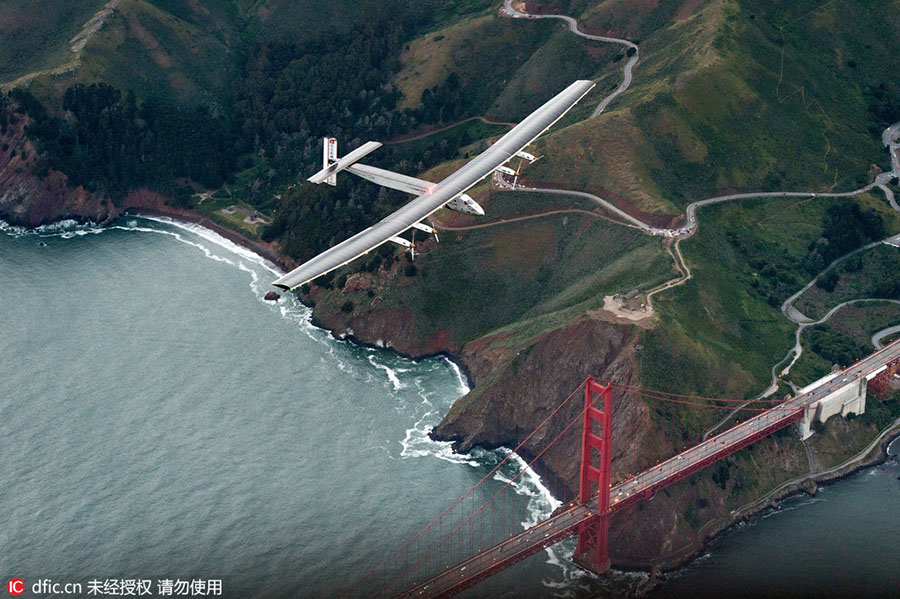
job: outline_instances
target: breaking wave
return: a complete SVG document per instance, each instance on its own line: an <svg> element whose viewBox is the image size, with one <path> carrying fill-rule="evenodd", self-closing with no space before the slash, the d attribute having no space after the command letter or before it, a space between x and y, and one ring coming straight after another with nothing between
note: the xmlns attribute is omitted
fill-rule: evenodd
<svg viewBox="0 0 900 599"><path fill-rule="evenodd" d="M368 358L369 363L374 367L385 372L395 391L399 391L407 386L402 383L398 377L396 372L388 366L377 362L374 355L370 354Z"/></svg>

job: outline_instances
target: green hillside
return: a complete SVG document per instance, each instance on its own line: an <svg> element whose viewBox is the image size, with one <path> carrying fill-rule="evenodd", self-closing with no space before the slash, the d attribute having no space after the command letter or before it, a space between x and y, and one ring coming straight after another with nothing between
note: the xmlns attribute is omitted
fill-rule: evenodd
<svg viewBox="0 0 900 599"><path fill-rule="evenodd" d="M577 185L608 189L647 210L681 208L691 201L729 191L854 189L868 183L871 164L889 168L879 139L882 128L900 117L896 110L898 77L888 70L898 40L896 2L838 2L814 11L818 3L790 3L790 9L774 10L765 2L708 2L686 20L673 20L641 40L641 57L633 88L598 121L579 124L577 136L591 143L573 144L558 137L546 143L543 153L559 157L588 148L597 156L613 151L620 161L597 160L593 171L575 161L559 161L576 163ZM548 161L535 176L559 181L558 167ZM614 129L604 124L617 119Z"/></svg>
<svg viewBox="0 0 900 599"><path fill-rule="evenodd" d="M671 262L652 240L632 230L613 225L599 217L572 212L474 230L443 232L440 245L431 243L415 260L416 275L378 284L378 294L383 300L377 307L404 306L413 308L417 314L417 331L423 339L444 330L455 340L467 342L506 327L505 334L514 334L524 342L539 334L566 324L568 319L602 307L603 296L628 291L637 286L648 288L674 276ZM511 218L540 211L541 204L560 206L560 200L546 196L517 198L512 194L493 194L485 203L494 218ZM355 301L360 307L370 304L363 294L340 294L341 301Z"/></svg>
<svg viewBox="0 0 900 599"><path fill-rule="evenodd" d="M118 198L141 186L176 196L172 201L188 208L196 191L216 193L203 212L229 223L221 208L231 201L266 215L272 224L247 231L304 260L389 213L408 198L344 176L338 189L295 184L319 163L321 135L333 134L346 149L367 138L400 140L436 129L438 133L387 146L372 157L379 166L438 179L506 128L469 119L518 120L574 78L593 77L599 86L556 130L535 145L546 158L526 170L529 181L595 193L661 226L675 220L690 201L737 190L850 189L863 185L888 164L879 139L882 127L900 114L900 81L891 67L900 24L896 1L773 4L756 0L669 3L571 0L542 3L543 8L579 15L584 29L627 36L640 41L640 59L631 88L596 119L587 119L596 101L618 85L625 56L620 45L588 41L571 34L557 21L500 18L493 3L477 0L461 3L356 2L318 3L262 0L232 2L120 0L109 5L56 3L45 19L32 20L13 4L0 4L0 16L18 27L8 47L40 46L28 64L6 59L9 77L44 68L27 81L29 90L47 109L33 112L31 132L46 163L92 191ZM446 243L420 257L414 282L384 296L419 313L421 335L447 330L458 344L527 321L531 331L545 331L601 306L603 296L635 286L647 289L673 275L672 258L657 240L589 216L572 213L449 234ZM778 202L765 200L703 210L701 233L680 245L698 280L711 277L700 293L692 282L657 296L659 318L649 335L660 350L642 353L646 380L673 389L666 370L690 368L703 373L733 368L726 390L746 394L761 383L790 336L790 326L772 309L831 255L807 249L828 227L824 201L804 207L794 220L811 222L784 240L774 240L778 230L753 225ZM556 209L597 209L577 199L480 191L493 218L531 215ZM891 228L894 216L869 195L861 201ZM489 307L473 318L453 310L467 299ZM78 68L48 73L71 56ZM147 158L162 147L178 148L161 160ZM74 85L108 83L100 92ZM347 270L372 266L365 258ZM717 264L703 265L707 255L718 256ZM732 218L743 224L727 235ZM527 254L525 264L508 257ZM84 43L72 53L72 38Z"/></svg>

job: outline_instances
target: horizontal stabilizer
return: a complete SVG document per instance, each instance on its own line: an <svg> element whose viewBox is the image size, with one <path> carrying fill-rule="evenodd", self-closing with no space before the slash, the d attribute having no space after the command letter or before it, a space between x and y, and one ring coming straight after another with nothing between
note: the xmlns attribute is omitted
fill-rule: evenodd
<svg viewBox="0 0 900 599"><path fill-rule="evenodd" d="M437 185L436 184L409 176L367 165L359 164L355 164L347 168L348 171L367 180L371 181L381 186L399 190L408 193L415 195L420 195L428 192Z"/></svg>
<svg viewBox="0 0 900 599"><path fill-rule="evenodd" d="M369 141L337 161L308 178L308 181L318 184L325 182L331 176L340 171L345 169L383 145L379 142Z"/></svg>

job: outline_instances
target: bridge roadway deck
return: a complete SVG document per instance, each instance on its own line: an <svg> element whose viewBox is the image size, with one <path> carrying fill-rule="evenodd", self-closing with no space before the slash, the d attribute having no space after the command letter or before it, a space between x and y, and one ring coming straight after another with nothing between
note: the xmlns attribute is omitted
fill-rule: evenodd
<svg viewBox="0 0 900 599"><path fill-rule="evenodd" d="M837 390L874 372L884 365L900 357L900 339L860 361L805 393L776 406L649 469L612 487L610 491L610 514L650 497L659 490L698 471L712 463L800 419L806 407ZM590 504L574 505L495 546L483 551L397 596L405 598L449 597L577 532L578 525L597 516L596 508L592 510Z"/></svg>

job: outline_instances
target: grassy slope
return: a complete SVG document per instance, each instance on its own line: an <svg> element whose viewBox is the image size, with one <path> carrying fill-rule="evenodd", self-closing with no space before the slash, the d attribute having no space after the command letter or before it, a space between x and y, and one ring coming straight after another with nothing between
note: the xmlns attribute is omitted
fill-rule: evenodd
<svg viewBox="0 0 900 599"><path fill-rule="evenodd" d="M577 214L564 214L481 229L443 232L440 246L430 245L416 260L419 276L401 282L389 281L377 291L383 299L382 307L407 306L417 311L417 332L424 338L443 330L460 343L464 343L501 329L524 342L540 333L567 325L574 318L601 306L603 295L625 291L637 285L652 285L673 276L671 261L658 247L658 242L631 230L612 225L603 219ZM542 212L542 198L494 192L485 203L496 218ZM355 300L361 305L369 304L351 294L339 298ZM560 207L559 199L547 197L546 201ZM588 208L574 201L573 207Z"/></svg>
<svg viewBox="0 0 900 599"><path fill-rule="evenodd" d="M571 35L556 22L540 21L518 21L497 17L493 10L486 14L458 22L429 33L411 42L402 57L404 67L394 80L404 95L402 106L419 107L422 92L443 82L452 71L460 77L470 116L486 114L505 120L516 121L527 115L554 94L577 78L594 78L614 68L611 62L616 50L604 44L582 40Z"/></svg>
<svg viewBox="0 0 900 599"><path fill-rule="evenodd" d="M900 305L884 302L865 302L844 307L828 321L827 326L834 331L853 340L867 351L874 351L870 337L876 332L890 326L900 324ZM813 331L822 327L805 328L802 338L803 346L803 354L791 370L791 380L800 385L805 385L827 374L832 366L832 362L818 354L811 347L810 336Z"/></svg>
<svg viewBox="0 0 900 599"><path fill-rule="evenodd" d="M60 76L42 75L32 83L34 93L48 99L57 96L72 84L104 81L122 89L133 89L140 98L153 93L186 102L221 103L220 95L228 92L228 82L238 69L243 46L252 41L277 39L298 43L326 32L344 32L366 11L385 9L382 3L341 0L327 3L289 0L198 0L190 2L175 0L121 0L114 14L92 38L78 57L82 64L76 71ZM0 81L5 82L38 69L50 69L70 61L76 56L69 50L68 41L105 1L55 2L51 6L28 8L6 0L0 2L0 22L9 26L1 28ZM435 15L437 22L450 22L460 15L486 11L489 3L484 0L447 4L443 12ZM495 43L510 42L498 38Z"/></svg>
<svg viewBox="0 0 900 599"><path fill-rule="evenodd" d="M113 14L87 43L79 55L80 67L63 75L37 77L30 84L33 93L53 104L53 100L74 84L102 81L124 90L133 90L140 99L155 94L171 100L190 103L222 104L221 97L236 69L238 57L235 52L238 12L234 4L206 0L186 4L163 0L122 0Z"/></svg>
<svg viewBox="0 0 900 599"><path fill-rule="evenodd" d="M892 42L882 44L867 34L862 41L849 38L858 29L890 35L875 9L865 5L852 29L844 23L859 3L841 3L833 20L808 11L816 5L806 3L780 14L757 2L710 2L675 21L676 6L662 10L655 3L625 4L610 0L584 13L590 27L634 32L643 37L634 86L600 118L577 123L537 144L546 159L530 168L529 178L570 184L573 189L607 188L633 202L646 212L677 213L688 201L735 189L854 187L866 181L869 164L885 161L863 93L862 59L853 70L847 64L848 53L866 50L877 67L864 77L877 81ZM641 355L642 380L647 387L714 395L751 396L766 387L771 367L790 348L794 329L764 295L748 292L762 264L773 263L782 279L780 290L799 288L809 277L799 267L811 241L819 237L827 202L765 200L703 209L699 234L681 245L695 281L656 296L660 325L646 334L647 348ZM606 284L618 256L597 248L595 274L580 255L568 249L555 257L553 271L565 272L552 296L517 281L541 277L539 256L554 256L553 232L545 223L509 225L520 251L531 250L526 262L503 261L509 239L497 232L470 232L459 253L450 243L422 261L428 288L403 291L403 302L426 314L425 332L448 327L466 341L497 328L516 329L518 322L546 322L534 330L547 330L550 314L573 317L587 299L616 287ZM637 265L662 259L657 247L625 257ZM461 307L468 302L479 305L491 297L486 315L468 319ZM837 61L827 36L833 34L843 58ZM863 200L869 208L879 207L881 200L873 195ZM696 430L703 423L691 417L689 425ZM619 81L609 70L609 89ZM672 272L652 265L646 272ZM641 269L630 280L640 281Z"/></svg>
<svg viewBox="0 0 900 599"><path fill-rule="evenodd" d="M879 141L880 125L868 111L867 86L897 79L884 68L892 62L892 49L897 45L895 2L840 2L810 13L817 4L807 2L793 3L789 13L777 13L763 2L708 2L688 18L658 27L637 27L638 34L646 33L633 86L597 123L582 123L579 138L590 141L594 152L614 155L610 160L599 159L597 169L577 172L577 183L604 186L650 211L681 209L686 203L730 190L752 190L855 188L866 182L870 164L888 165ZM559 158L556 167L547 162L541 175L548 180L560 180L568 153L584 152L580 144L558 139L545 145L545 153ZM605 9L607 17L585 20L599 29L618 20L607 14L615 3L603 2L597 10ZM660 13L654 9L644 16L657 18ZM619 120L607 128L603 122Z"/></svg>
<svg viewBox="0 0 900 599"><path fill-rule="evenodd" d="M560 215L493 228L442 234L442 246L416 259L420 272L414 283L378 289L385 306L410 306L420 314L416 329L423 338L442 330L462 344L502 328L512 344L524 343L541 333L554 330L602 304L603 295L659 282L673 276L671 262L654 241L601 220L579 215ZM459 73L467 92L476 99L469 105L473 114L487 113L516 121L575 78L605 76L612 79L622 65L612 61L619 48L578 39L553 22L510 21L490 14L469 19L424 35L410 44L403 57L405 68L396 78L408 106L415 106L422 90L440 83L451 72ZM582 200L524 194L488 193L483 185L472 193L486 206L492 218L507 218L565 207L595 208ZM459 165L449 162L421 176L437 181ZM438 134L414 143L424 152L429 144L441 143L448 135ZM461 155L482 151L484 143L476 142L461 149ZM491 130L469 125L472 139ZM355 304L368 305L360 296Z"/></svg>
<svg viewBox="0 0 900 599"><path fill-rule="evenodd" d="M836 271L840 277L836 288L830 293L815 285L794 302L796 307L809 318L818 319L822 317L836 304L846 301L880 296L876 283L885 274L884 269L892 266L896 269L900 269L900 250L892 246L880 245L859 254L863 266L859 272L850 272L845 261L836 265Z"/></svg>
<svg viewBox="0 0 900 599"><path fill-rule="evenodd" d="M768 283L758 265L777 265L778 277L788 282L784 289L799 289L812 277L799 266L811 242L819 237L828 206L837 202L858 201L867 209L878 209L884 202L873 196L864 196L859 200L788 199L780 200L753 200L704 208L699 213L701 227L696 235L680 244L684 257L693 274L693 279L680 287L657 295L654 303L661 316L661 326L646 334L646 349L641 355L641 379L647 387L667 391L712 396L748 397L758 394L769 385L771 367L782 358L793 344L796 327L782 316L777 306L786 298L779 295L775 307L764 294L753 291L755 283L765 289ZM684 423L695 433L707 422L704 416L685 414ZM900 215L885 212L889 230L900 226Z"/></svg>
<svg viewBox="0 0 900 599"><path fill-rule="evenodd" d="M374 10L390 10L392 3L402 2L405 0L391 0L384 2L373 0L333 0L326 2L303 0L234 0L248 24L247 34L298 42L314 37L322 33L347 31L359 15ZM444 3L434 17L439 22L453 21L461 15L467 15L495 8L493 0L458 0L453 2Z"/></svg>
<svg viewBox="0 0 900 599"><path fill-rule="evenodd" d="M541 151L549 157L528 175L541 181L568 181L573 189L606 188L649 212L678 211L690 201L733 190L854 188L866 182L870 164L886 164L877 123L868 111L863 86L891 75L883 70L899 40L891 28L894 3L840 2L810 13L819 3L799 2L779 13L762 2L708 2L686 19L659 24L663 14L648 3L625 15L623 4L609 0L584 13L585 23L592 28L634 32L644 37L633 87L603 117L574 125L569 136L546 139ZM789 211L791 230L785 230L778 219L755 226L776 206L785 206L777 201L705 209L700 212L701 232L681 246L697 280L657 297L663 325L648 335L648 349L642 357L645 384L663 389L743 395L762 390L770 367L790 347L793 328L764 299L747 294L750 266L744 253L748 247L771 247L770 256L783 271L793 268L797 288L809 279L798 267L810 241L821 233L822 203ZM713 228L724 224L736 238ZM689 380L678 375L690 371Z"/></svg>

